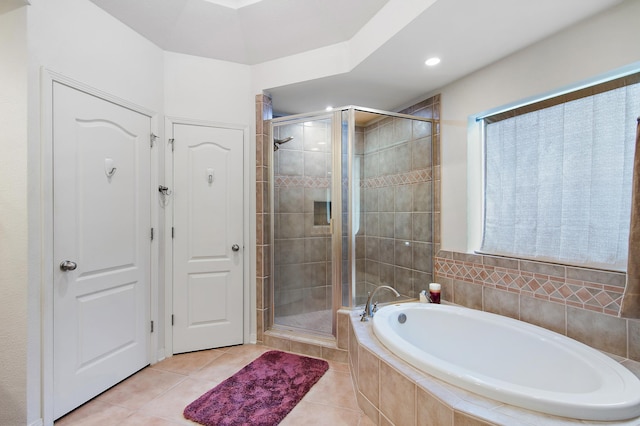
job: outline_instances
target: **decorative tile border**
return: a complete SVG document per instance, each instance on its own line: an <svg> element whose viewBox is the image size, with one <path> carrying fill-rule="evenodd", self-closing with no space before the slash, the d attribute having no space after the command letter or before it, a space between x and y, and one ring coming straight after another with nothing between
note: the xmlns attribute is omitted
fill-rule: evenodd
<svg viewBox="0 0 640 426"><path fill-rule="evenodd" d="M433 178L432 168L422 169L396 174L387 175L365 179L361 181L360 186L364 188L378 188L403 185L426 182L431 181Z"/></svg>
<svg viewBox="0 0 640 426"><path fill-rule="evenodd" d="M322 189L330 187L331 181L329 178L325 178L304 176L296 176L278 175L274 177L274 184L275 188L293 188L297 187L310 188L315 188Z"/></svg>
<svg viewBox="0 0 640 426"><path fill-rule="evenodd" d="M434 261L434 273L443 277L525 295L531 297L559 303L584 309L617 316L619 312L624 288L617 286L564 277L524 271L517 269L498 267L470 261L458 260L435 256Z"/></svg>
<svg viewBox="0 0 640 426"><path fill-rule="evenodd" d="M431 168L410 171L402 173L387 175L364 179L360 181L360 188L378 188L405 185L417 183L428 182L433 179L433 173ZM276 175L274 178L275 187L280 188L286 187L289 188L295 187L314 188L328 188L332 181L328 178L301 176ZM343 187L347 184L346 180L343 180Z"/></svg>

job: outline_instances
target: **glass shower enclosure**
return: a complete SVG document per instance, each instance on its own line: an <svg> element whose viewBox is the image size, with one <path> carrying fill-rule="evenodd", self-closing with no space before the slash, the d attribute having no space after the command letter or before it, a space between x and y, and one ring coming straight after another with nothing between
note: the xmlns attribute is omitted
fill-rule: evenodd
<svg viewBox="0 0 640 426"><path fill-rule="evenodd" d="M433 223L433 119L430 119L351 106L324 112L282 117L271 120L273 151L270 171L272 219L273 327L325 336L335 335L336 311L341 308L354 308L364 304L368 294L380 285L390 285L398 291L403 299L414 299L432 281ZM384 303L398 300L389 292L379 292L377 302Z"/></svg>

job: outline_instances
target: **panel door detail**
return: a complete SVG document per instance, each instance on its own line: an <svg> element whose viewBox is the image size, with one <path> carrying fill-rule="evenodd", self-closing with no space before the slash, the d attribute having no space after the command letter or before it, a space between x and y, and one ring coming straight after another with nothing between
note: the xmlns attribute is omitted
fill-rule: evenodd
<svg viewBox="0 0 640 426"><path fill-rule="evenodd" d="M149 351L150 241L150 155L149 138L151 122L149 117L61 84L53 83L53 204L54 254L53 347L54 417L58 418L147 365Z"/></svg>
<svg viewBox="0 0 640 426"><path fill-rule="evenodd" d="M243 130L182 124L175 124L173 128L174 148L173 168L174 176L173 303L174 322L173 335L173 353L178 353L239 344L243 342L243 201Z"/></svg>

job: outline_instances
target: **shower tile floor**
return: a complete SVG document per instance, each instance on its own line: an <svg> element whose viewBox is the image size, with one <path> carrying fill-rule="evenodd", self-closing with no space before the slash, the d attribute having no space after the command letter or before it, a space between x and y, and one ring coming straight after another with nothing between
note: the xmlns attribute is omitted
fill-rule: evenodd
<svg viewBox="0 0 640 426"><path fill-rule="evenodd" d="M236 372L263 353L274 348L258 345L242 345L231 347L176 355L144 369L83 405L55 422L55 426L81 425L86 426L145 426L198 425L182 417L183 409L192 401ZM303 425L325 425L370 426L374 424L358 407L347 363L329 362L329 370L279 425L286 426Z"/></svg>
<svg viewBox="0 0 640 426"><path fill-rule="evenodd" d="M317 332L330 335L332 332L332 315L331 310L325 310L299 314L284 316L277 316L273 319L276 325Z"/></svg>

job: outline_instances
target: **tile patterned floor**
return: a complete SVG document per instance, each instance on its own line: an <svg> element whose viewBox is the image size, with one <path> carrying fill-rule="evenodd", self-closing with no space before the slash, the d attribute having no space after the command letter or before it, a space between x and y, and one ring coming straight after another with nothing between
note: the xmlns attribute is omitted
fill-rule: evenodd
<svg viewBox="0 0 640 426"><path fill-rule="evenodd" d="M177 355L144 369L55 422L55 426L81 425L86 426L98 425L103 426L154 426L197 425L182 417L184 407L201 395L271 348L258 345L244 345ZM280 424L284 426L311 425L321 425L370 426L374 424L358 407L347 363L330 362L328 371Z"/></svg>

